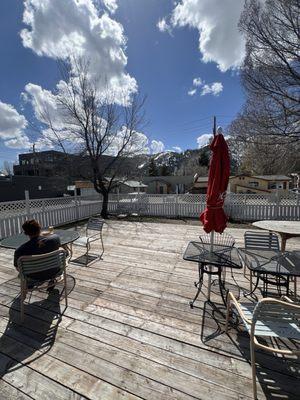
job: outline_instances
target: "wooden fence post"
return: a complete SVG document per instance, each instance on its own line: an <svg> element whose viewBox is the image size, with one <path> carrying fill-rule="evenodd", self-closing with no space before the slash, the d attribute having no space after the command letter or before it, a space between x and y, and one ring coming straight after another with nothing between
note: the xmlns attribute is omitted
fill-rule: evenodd
<svg viewBox="0 0 300 400"><path fill-rule="evenodd" d="M180 194L175 194L175 217L178 218L179 218L179 206L178 202L179 198L178 199L179 195Z"/></svg>
<svg viewBox="0 0 300 400"><path fill-rule="evenodd" d="M31 216L30 205L29 191L27 190L25 190L25 206L27 219L30 219Z"/></svg>
<svg viewBox="0 0 300 400"><path fill-rule="evenodd" d="M280 198L278 189L276 190L275 205L275 218L278 219L279 213Z"/></svg>
<svg viewBox="0 0 300 400"><path fill-rule="evenodd" d="M80 220L79 219L79 210L78 199L76 187L74 191L75 207L75 211L76 221Z"/></svg>

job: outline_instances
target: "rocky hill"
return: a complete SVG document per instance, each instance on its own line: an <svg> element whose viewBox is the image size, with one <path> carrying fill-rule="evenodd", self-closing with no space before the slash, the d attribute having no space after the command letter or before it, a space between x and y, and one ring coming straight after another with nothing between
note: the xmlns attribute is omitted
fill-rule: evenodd
<svg viewBox="0 0 300 400"><path fill-rule="evenodd" d="M201 176L207 175L210 156L211 152L208 145L199 149L187 150L181 153L169 151L164 152L151 155L145 155L137 157L135 161L139 175L143 176L150 175L156 176L159 175L177 175L181 176L186 175L193 175L197 173ZM235 174L237 166L237 157L233 154L231 154L231 172Z"/></svg>

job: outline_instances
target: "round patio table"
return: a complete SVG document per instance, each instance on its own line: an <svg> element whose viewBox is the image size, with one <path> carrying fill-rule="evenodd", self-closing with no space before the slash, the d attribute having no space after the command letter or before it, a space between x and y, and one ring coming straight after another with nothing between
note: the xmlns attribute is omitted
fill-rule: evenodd
<svg viewBox="0 0 300 400"><path fill-rule="evenodd" d="M61 243L61 247L65 249L70 254L68 255L72 256L72 249L69 245L79 238L80 234L76 231L64 230L56 229L52 232L59 236ZM7 248L14 249L16 249L23 244L29 240L27 235L23 234L19 234L8 237L0 241L0 246Z"/></svg>
<svg viewBox="0 0 300 400"><path fill-rule="evenodd" d="M261 229L262 229L278 233L281 237L281 251L284 252L286 248L286 241L290 238L296 237L300 237L300 222L298 221L290 221L268 220L261 220L263 221L258 221L253 223L253 225Z"/></svg>

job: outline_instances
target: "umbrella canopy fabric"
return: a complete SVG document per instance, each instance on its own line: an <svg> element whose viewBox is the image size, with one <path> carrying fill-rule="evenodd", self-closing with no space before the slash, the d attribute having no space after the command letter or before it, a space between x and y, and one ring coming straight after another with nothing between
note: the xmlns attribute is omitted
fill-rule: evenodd
<svg viewBox="0 0 300 400"><path fill-rule="evenodd" d="M213 154L210 162L207 195L206 199L207 207L204 212L200 215L200 219L203 224L204 231L207 233L214 231L222 233L226 227L227 219L228 219L223 209L224 202L229 179L230 169L230 160L228 147L223 135L218 133L214 138L210 146L210 148Z"/></svg>

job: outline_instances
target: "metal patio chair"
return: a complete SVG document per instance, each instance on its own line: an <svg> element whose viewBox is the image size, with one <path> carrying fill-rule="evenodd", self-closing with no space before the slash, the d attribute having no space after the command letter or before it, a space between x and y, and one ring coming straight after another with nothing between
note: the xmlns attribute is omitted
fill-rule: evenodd
<svg viewBox="0 0 300 400"><path fill-rule="evenodd" d="M104 252L104 246L103 242L102 233L103 226L105 222L102 218L93 217L88 220L88 221L86 229L86 233L85 236L81 236L75 241L73 243L74 246L85 247L87 252L85 254L86 258L86 262L85 264L87 267L88 263L88 258L91 247L91 244L99 240L101 241L102 251L100 255L96 257L100 259L101 259L102 256Z"/></svg>
<svg viewBox="0 0 300 400"><path fill-rule="evenodd" d="M254 399L257 399L256 371L255 358L255 349L260 349L265 350L271 353L276 353L282 355L293 355L300 356L300 347L293 348L293 346L287 346L290 348L284 349L259 343L258 337L267 338L291 339L300 340L300 304L295 303L289 298L284 296L281 300L270 298L265 298L256 303L241 303L237 301L233 294L229 292L227 298L226 332L228 332L228 326L232 312L241 317L242 322L250 336L250 346L253 389L253 393ZM282 345L282 340L279 341Z"/></svg>
<svg viewBox="0 0 300 400"><path fill-rule="evenodd" d="M227 233L222 233L222 234L215 232L214 233L214 245L222 246L227 247L233 247L235 244L235 240L233 236ZM211 239L211 235L206 233L199 236L201 243L206 244L210 244ZM226 275L226 270L224 270L224 279Z"/></svg>
<svg viewBox="0 0 300 400"><path fill-rule="evenodd" d="M256 250L269 250L280 251L279 239L278 235L272 232L256 231L246 231L244 235L244 242L245 250L255 251ZM249 271L250 277L250 292L252 292L253 282L253 275L252 271ZM246 276L246 264L244 261L244 276Z"/></svg>
<svg viewBox="0 0 300 400"><path fill-rule="evenodd" d="M65 300L66 307L68 306L67 293L66 264L66 252L61 249L52 252L39 255L26 256L22 256L18 259L17 264L21 286L20 308L21 312L21 322L24 322L24 301L25 301L27 292L37 290L46 289L54 285L59 282L64 282ZM59 270L54 276L45 280L34 280L31 274L44 272L53 269ZM45 284L51 280L51 285L47 285Z"/></svg>
<svg viewBox="0 0 300 400"><path fill-rule="evenodd" d="M229 247L233 247L235 244L235 240L233 236L227 233L222 233L222 234L215 232L214 235L214 244ZM206 234L206 233L199 236L201 242L205 244L210 244L211 236L210 234Z"/></svg>

